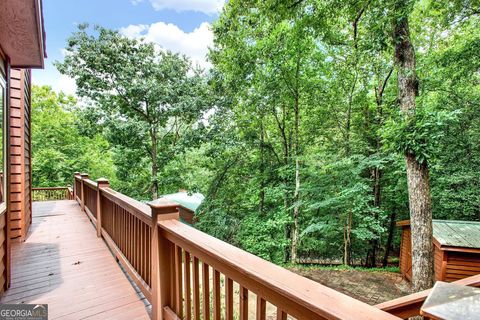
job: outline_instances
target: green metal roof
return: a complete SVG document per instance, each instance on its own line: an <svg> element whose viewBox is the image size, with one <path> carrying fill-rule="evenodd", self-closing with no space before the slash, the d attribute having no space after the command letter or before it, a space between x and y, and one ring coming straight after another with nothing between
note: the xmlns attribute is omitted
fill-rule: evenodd
<svg viewBox="0 0 480 320"><path fill-rule="evenodd" d="M173 202L177 203L181 206L194 212L196 211L196 210L200 205L204 199L205 197L200 193L177 192L177 193L163 195L158 199L151 202L154 203L161 200L159 199L167 199Z"/></svg>
<svg viewBox="0 0 480 320"><path fill-rule="evenodd" d="M470 221L441 220L440 220L433 220L433 237L443 246L449 246L473 248L480 248L480 222Z"/></svg>

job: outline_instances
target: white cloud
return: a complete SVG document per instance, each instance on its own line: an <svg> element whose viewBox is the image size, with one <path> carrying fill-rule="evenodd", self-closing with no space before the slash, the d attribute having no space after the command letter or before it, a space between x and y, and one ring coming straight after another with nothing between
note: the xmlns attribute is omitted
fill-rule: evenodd
<svg viewBox="0 0 480 320"><path fill-rule="evenodd" d="M57 83L53 84L53 89L58 92L62 91L66 94L73 95L77 94L76 93L77 86L75 80L66 75L60 75L58 78Z"/></svg>
<svg viewBox="0 0 480 320"><path fill-rule="evenodd" d="M206 14L215 14L219 13L223 6L225 2L224 0L149 0L154 9L158 11L165 9L169 9L174 10L178 12L187 11L193 11L202 12ZM132 5L136 5L139 3L144 1L142 0L131 0Z"/></svg>
<svg viewBox="0 0 480 320"><path fill-rule="evenodd" d="M32 77L32 83L35 85L46 85L51 86L54 91L58 92L62 91L66 94L73 95L75 96L77 87L74 79L69 77L70 76L60 74L52 64L51 62L48 62L44 70L33 70Z"/></svg>
<svg viewBox="0 0 480 320"><path fill-rule="evenodd" d="M148 27L147 25L129 25L128 27L122 28L120 29L120 33L127 37L132 38L136 38L140 37L145 30L149 28Z"/></svg>
<svg viewBox="0 0 480 320"><path fill-rule="evenodd" d="M213 45L213 35L210 24L205 22L191 32L185 32L174 24L161 22L157 22L150 25L130 25L119 30L123 35L132 38L145 38L145 41L156 43L162 48L178 53L184 54L192 59L194 64L199 64L201 67L209 69L210 63L206 61L206 56L208 52L208 48Z"/></svg>

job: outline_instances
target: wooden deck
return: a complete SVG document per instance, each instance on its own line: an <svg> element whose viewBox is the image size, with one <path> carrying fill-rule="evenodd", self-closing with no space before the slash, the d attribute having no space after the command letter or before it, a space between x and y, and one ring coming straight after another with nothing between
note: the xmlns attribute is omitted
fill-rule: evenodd
<svg viewBox="0 0 480 320"><path fill-rule="evenodd" d="M12 276L11 287L1 299L0 303L47 303L49 307L49 319L150 319L145 304L129 281L102 239L98 238L94 227L75 201L70 200L35 202L33 206L33 222L29 233L25 242L12 244Z"/></svg>

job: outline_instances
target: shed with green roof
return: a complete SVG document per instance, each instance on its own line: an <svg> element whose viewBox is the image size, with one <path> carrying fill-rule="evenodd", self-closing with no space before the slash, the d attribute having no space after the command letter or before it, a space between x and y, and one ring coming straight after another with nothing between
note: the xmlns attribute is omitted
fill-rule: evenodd
<svg viewBox="0 0 480 320"><path fill-rule="evenodd" d="M440 220L433 220L433 234L435 279L449 282L480 274L480 222L472 221ZM400 251L400 271L405 278L411 280L412 258L410 222L410 220L398 221L396 225L402 227L402 233Z"/></svg>
<svg viewBox="0 0 480 320"><path fill-rule="evenodd" d="M197 209L203 201L205 197L200 193L192 193L185 191L181 190L176 193L162 195L159 199L152 201L151 203L159 202L165 200L165 199L179 204L179 209L180 219L184 222L190 224L194 224L195 220L195 213Z"/></svg>

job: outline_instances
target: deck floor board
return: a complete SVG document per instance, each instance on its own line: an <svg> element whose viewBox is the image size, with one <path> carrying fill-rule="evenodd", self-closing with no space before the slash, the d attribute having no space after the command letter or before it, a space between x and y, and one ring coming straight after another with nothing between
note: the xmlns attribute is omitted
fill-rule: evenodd
<svg viewBox="0 0 480 320"><path fill-rule="evenodd" d="M95 229L86 215L75 201L65 200L61 201L33 202L33 220L26 242L12 244L12 279L11 286L0 300L1 303L47 303L49 307L49 319L149 319L148 312L142 299L132 286L102 239L97 238Z"/></svg>

